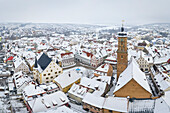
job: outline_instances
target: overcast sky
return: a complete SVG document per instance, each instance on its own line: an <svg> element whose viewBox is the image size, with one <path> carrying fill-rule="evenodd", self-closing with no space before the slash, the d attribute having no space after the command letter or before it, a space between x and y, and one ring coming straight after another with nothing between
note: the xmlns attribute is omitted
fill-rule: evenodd
<svg viewBox="0 0 170 113"><path fill-rule="evenodd" d="M131 24L135 25L137 24L160 23L170 23L170 0L0 0L0 22L24 22L47 23L72 23L95 24L117 24L121 23L121 20L125 20L126 24Z"/></svg>

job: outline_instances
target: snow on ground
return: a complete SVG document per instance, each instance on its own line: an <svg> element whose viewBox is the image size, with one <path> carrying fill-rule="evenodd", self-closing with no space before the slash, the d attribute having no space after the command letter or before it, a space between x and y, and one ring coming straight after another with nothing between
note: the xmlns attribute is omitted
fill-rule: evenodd
<svg viewBox="0 0 170 113"><path fill-rule="evenodd" d="M66 72L74 69L78 69L79 67L80 71L84 71L83 72L87 69L86 68L77 66L78 67L75 67L63 70L63 72Z"/></svg>
<svg viewBox="0 0 170 113"><path fill-rule="evenodd" d="M80 73L82 74L82 77L86 77L90 78L94 76L94 74L93 76L94 70L83 68L85 67L78 66L76 67L75 67L63 70L63 73L69 71L73 70L80 69Z"/></svg>
<svg viewBox="0 0 170 113"><path fill-rule="evenodd" d="M6 103L8 102L6 98L7 97L0 97L0 113L5 113L9 111L10 113L9 109L8 111L9 105ZM5 92L1 92L0 95L4 93Z"/></svg>
<svg viewBox="0 0 170 113"><path fill-rule="evenodd" d="M115 87L114 83L112 87L110 90L107 94L109 95L107 96L113 96L113 92L115 88Z"/></svg>
<svg viewBox="0 0 170 113"><path fill-rule="evenodd" d="M76 65L76 62L75 64L63 67L62 66L63 69L72 67Z"/></svg>
<svg viewBox="0 0 170 113"><path fill-rule="evenodd" d="M0 98L5 97L4 91L0 91Z"/></svg>
<svg viewBox="0 0 170 113"><path fill-rule="evenodd" d="M10 100L12 106L15 107L24 107L24 105L21 101L17 100Z"/></svg>

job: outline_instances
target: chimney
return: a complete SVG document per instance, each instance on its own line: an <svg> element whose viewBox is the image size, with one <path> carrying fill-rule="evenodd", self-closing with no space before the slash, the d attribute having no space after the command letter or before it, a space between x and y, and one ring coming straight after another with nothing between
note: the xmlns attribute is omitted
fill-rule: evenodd
<svg viewBox="0 0 170 113"><path fill-rule="evenodd" d="M102 68L104 68L106 64L104 64L103 63Z"/></svg>
<svg viewBox="0 0 170 113"><path fill-rule="evenodd" d="M71 76L70 71L68 75L70 78Z"/></svg>
<svg viewBox="0 0 170 113"><path fill-rule="evenodd" d="M99 90L99 85L97 83L95 86L96 91L97 90Z"/></svg>

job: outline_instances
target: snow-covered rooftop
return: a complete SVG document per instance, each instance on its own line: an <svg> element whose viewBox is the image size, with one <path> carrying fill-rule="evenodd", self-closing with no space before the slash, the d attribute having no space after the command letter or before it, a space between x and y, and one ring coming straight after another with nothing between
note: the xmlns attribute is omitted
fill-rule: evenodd
<svg viewBox="0 0 170 113"><path fill-rule="evenodd" d="M144 73L139 69L138 65L133 57L130 63L126 69L121 73L118 79L118 81L114 91L115 92L117 91L125 85L131 80L133 79L147 91L150 93L151 93L151 91L146 78L145 73Z"/></svg>
<svg viewBox="0 0 170 113"><path fill-rule="evenodd" d="M68 98L67 97L63 92L59 91L56 92L51 94L45 95L43 97L39 97L34 99L30 101L27 101L33 112L37 112L46 111L49 109L56 108L69 102Z"/></svg>
<svg viewBox="0 0 170 113"><path fill-rule="evenodd" d="M69 70L71 71L64 72L64 73L59 75L59 76L54 79L55 82L59 83L62 88L63 88L75 82L81 78L80 74L77 73L76 70Z"/></svg>
<svg viewBox="0 0 170 113"><path fill-rule="evenodd" d="M106 82L98 81L94 79L86 78L88 77L83 77L80 82L80 85L87 87L91 89L94 89L95 90L93 94L97 95L95 96L100 96L104 93L106 86Z"/></svg>
<svg viewBox="0 0 170 113"><path fill-rule="evenodd" d="M119 112L127 112L128 108L128 99L126 98L119 97L115 97L109 96L111 97L106 98L104 103L103 108L106 109Z"/></svg>
<svg viewBox="0 0 170 113"><path fill-rule="evenodd" d="M104 97L100 97L90 93L87 93L83 100L82 99L83 102L91 105L102 109L105 98Z"/></svg>

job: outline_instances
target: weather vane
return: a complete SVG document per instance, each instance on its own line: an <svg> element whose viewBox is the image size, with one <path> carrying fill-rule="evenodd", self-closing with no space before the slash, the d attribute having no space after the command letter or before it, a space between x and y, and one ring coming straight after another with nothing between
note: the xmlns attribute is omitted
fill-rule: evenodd
<svg viewBox="0 0 170 113"><path fill-rule="evenodd" d="M122 23L121 32L124 32L124 29L123 24L124 26L123 22L124 24L124 20L122 20Z"/></svg>

